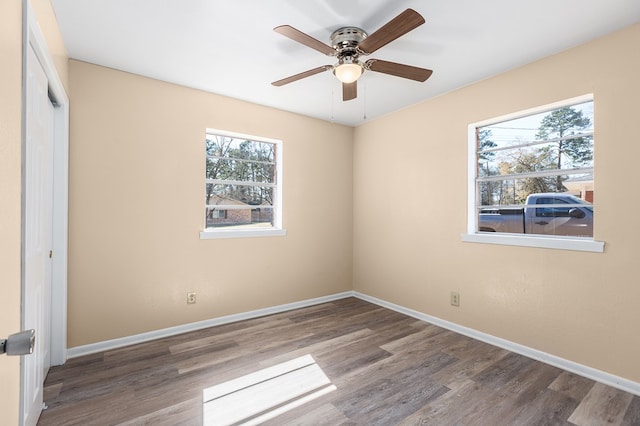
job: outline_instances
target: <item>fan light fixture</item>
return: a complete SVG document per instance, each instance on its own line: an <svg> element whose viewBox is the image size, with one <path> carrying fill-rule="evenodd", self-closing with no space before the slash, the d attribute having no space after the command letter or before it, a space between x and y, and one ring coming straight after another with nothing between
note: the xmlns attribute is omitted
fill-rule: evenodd
<svg viewBox="0 0 640 426"><path fill-rule="evenodd" d="M340 64L333 69L334 75L343 83L349 84L355 82L361 76L363 72L363 68L361 64L357 63L349 62L350 63L345 62Z"/></svg>

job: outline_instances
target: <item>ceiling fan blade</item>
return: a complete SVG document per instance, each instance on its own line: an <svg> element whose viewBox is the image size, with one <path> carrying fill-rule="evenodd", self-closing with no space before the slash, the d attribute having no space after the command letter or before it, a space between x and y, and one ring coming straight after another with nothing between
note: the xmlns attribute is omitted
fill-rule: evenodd
<svg viewBox="0 0 640 426"><path fill-rule="evenodd" d="M325 44L318 40L304 33L289 25L283 25L275 28L274 27L274 31L291 39L327 55L331 56L335 56L337 53L335 49L330 46Z"/></svg>
<svg viewBox="0 0 640 426"><path fill-rule="evenodd" d="M343 93L343 101L348 101L356 98L357 96L357 80L356 82L350 83L342 83Z"/></svg>
<svg viewBox="0 0 640 426"><path fill-rule="evenodd" d="M370 54L403 35L423 24L425 20L419 13L412 9L407 9L386 24L363 40L357 47L366 54Z"/></svg>
<svg viewBox="0 0 640 426"><path fill-rule="evenodd" d="M271 83L272 85L277 86L282 86L296 81L328 70L332 69L332 66L328 65L323 66L319 67L297 74L291 76Z"/></svg>
<svg viewBox="0 0 640 426"><path fill-rule="evenodd" d="M375 59L371 59L365 62L365 68L373 71L392 75L403 78L410 79L421 82L425 81L432 75L433 71L431 70L398 63Z"/></svg>

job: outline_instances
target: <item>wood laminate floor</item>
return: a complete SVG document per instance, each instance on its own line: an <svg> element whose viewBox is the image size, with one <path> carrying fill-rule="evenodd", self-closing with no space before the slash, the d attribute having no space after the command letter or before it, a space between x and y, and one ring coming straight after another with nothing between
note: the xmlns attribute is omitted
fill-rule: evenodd
<svg viewBox="0 0 640 426"><path fill-rule="evenodd" d="M51 368L45 384L45 402L48 407L42 414L38 425L202 425L203 389L309 354L310 354L337 389L266 422L274 425L640 425L640 397L636 396L355 298L347 299L260 318L210 328L142 344L72 359L62 366Z"/></svg>

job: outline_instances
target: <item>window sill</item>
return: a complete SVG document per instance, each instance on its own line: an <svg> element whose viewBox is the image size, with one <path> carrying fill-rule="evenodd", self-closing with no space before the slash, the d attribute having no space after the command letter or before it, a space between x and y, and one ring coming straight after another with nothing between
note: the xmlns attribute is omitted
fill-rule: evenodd
<svg viewBox="0 0 640 426"><path fill-rule="evenodd" d="M532 247L554 249L580 251L593 252L600 253L604 252L604 242L588 239L568 238L548 236L534 236L514 235L495 233L476 233L474 234L461 234L462 241L466 242L492 244L515 246Z"/></svg>
<svg viewBox="0 0 640 426"><path fill-rule="evenodd" d="M200 239L214 239L237 238L267 237L276 236L285 236L288 232L284 229L269 228L267 229L256 229L240 230L236 229L230 230L206 230L200 232Z"/></svg>

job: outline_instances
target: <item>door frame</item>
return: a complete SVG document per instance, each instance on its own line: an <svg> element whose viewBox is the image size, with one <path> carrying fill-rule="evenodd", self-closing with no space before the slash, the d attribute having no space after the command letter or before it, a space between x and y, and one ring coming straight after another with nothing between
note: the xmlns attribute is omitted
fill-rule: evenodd
<svg viewBox="0 0 640 426"><path fill-rule="evenodd" d="M54 105L53 178L53 186L52 225L53 229L52 242L53 253L51 274L52 280L51 313L51 366L65 364L67 357L67 283L68 249L68 180L69 130L69 99L39 28L36 17L29 0L23 0L23 27L22 100L22 150L23 160L22 183L22 237L24 241L25 232L24 227L26 214L25 207L24 185L26 172L24 165L26 146L26 110L27 106L26 87L27 64L26 60L28 49L32 49L39 61L48 79L50 96ZM24 296L24 245L23 243L22 264L22 293ZM22 300L22 323L24 326L24 300Z"/></svg>

